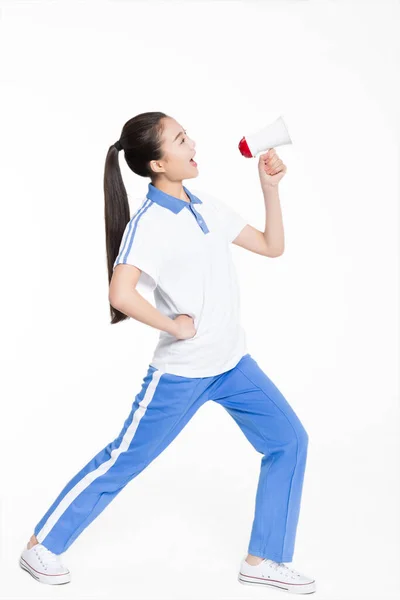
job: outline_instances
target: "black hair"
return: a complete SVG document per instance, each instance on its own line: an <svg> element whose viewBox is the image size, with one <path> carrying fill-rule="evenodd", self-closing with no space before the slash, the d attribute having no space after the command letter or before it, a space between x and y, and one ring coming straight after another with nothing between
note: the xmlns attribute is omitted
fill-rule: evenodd
<svg viewBox="0 0 400 600"><path fill-rule="evenodd" d="M162 112L145 112L137 115L124 124L119 140L126 162L131 170L136 174L143 177L150 177L154 183L156 176L150 165L151 160L160 160L163 154L161 149L162 145L162 135L164 127L163 119L170 117ZM130 219L130 211L127 194L122 178L120 167L117 147L113 144L109 149L106 157L104 177L105 217L106 251L108 274L108 282L110 283L113 272L113 265L117 256L125 228ZM129 317L119 311L110 304L111 324L115 324Z"/></svg>

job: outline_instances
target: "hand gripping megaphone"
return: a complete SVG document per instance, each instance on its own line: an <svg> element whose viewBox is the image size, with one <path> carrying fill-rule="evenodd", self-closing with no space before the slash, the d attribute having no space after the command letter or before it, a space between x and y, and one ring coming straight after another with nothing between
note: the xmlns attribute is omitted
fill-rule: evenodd
<svg viewBox="0 0 400 600"><path fill-rule="evenodd" d="M242 155L249 158L254 157L260 152L262 152L274 147L289 144L293 144L282 116L277 119L277 120L258 131L249 135L243 137L240 141L238 147Z"/></svg>

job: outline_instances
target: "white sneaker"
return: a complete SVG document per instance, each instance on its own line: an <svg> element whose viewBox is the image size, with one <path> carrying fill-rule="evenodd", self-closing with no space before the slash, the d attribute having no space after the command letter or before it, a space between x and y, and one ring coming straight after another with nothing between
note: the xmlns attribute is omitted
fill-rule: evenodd
<svg viewBox="0 0 400 600"><path fill-rule="evenodd" d="M70 572L61 562L59 555L52 552L40 543L33 545L29 550L26 546L20 556L19 563L21 567L29 573L37 580L42 583L53 584L62 584L70 582L71 578Z"/></svg>
<svg viewBox="0 0 400 600"><path fill-rule="evenodd" d="M241 563L240 570L238 577L239 582L243 584L269 586L293 593L302 594L308 594L316 591L315 579L302 574L282 563L279 563L270 559L265 559L255 567L251 565L243 558Z"/></svg>

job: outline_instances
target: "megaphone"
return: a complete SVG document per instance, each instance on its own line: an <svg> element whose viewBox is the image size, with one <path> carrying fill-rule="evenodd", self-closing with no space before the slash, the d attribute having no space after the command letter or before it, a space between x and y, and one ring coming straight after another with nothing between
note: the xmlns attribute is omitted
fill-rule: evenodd
<svg viewBox="0 0 400 600"><path fill-rule="evenodd" d="M281 116L275 121L256 132L243 137L240 141L238 147L241 153L245 157L255 157L257 153L262 152L274 147L289 144L293 144L282 116Z"/></svg>

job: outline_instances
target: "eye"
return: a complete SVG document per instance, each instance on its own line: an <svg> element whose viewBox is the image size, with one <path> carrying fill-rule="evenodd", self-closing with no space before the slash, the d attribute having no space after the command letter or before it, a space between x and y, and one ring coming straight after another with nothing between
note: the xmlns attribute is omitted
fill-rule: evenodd
<svg viewBox="0 0 400 600"><path fill-rule="evenodd" d="M182 144L184 140L184 139L183 137L181 143ZM184 133L186 134L187 132L185 129Z"/></svg>

